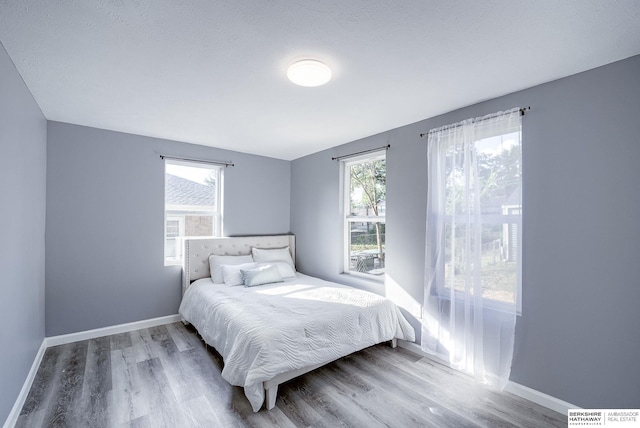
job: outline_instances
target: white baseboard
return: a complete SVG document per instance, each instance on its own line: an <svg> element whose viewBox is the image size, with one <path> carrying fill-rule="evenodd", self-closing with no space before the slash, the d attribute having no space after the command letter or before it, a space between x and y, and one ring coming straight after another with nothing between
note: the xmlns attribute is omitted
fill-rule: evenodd
<svg viewBox="0 0 640 428"><path fill-rule="evenodd" d="M580 407L557 398L517 383L512 381L509 381L505 388L505 391L525 399L562 414L566 416L569 409L580 409Z"/></svg>
<svg viewBox="0 0 640 428"><path fill-rule="evenodd" d="M145 320L112 326L63 335L53 336L45 338L46 346L48 347L101 337L109 335L133 331L135 330L157 326L180 321L181 317L179 314Z"/></svg>
<svg viewBox="0 0 640 428"><path fill-rule="evenodd" d="M569 409L579 409L580 407L544 393L517 383L510 380L505 387L505 391L562 414L566 416ZM424 352L418 344L401 340L399 340L397 345L418 355L429 358L440 364L450 367L448 362L428 353Z"/></svg>
<svg viewBox="0 0 640 428"><path fill-rule="evenodd" d="M45 337L33 362L32 366L14 405L2 428L10 428L15 426L20 412L25 402L45 352L48 347L71 343L78 341L86 340L113 334L122 333L176 322L181 320L181 316L178 314L168 316L139 321L91 330L69 334L49 337Z"/></svg>
<svg viewBox="0 0 640 428"><path fill-rule="evenodd" d="M13 407L6 420L3 426L5 428L9 428L14 427L27 397L47 347L45 337L35 357L30 370L21 390L15 402Z"/></svg>

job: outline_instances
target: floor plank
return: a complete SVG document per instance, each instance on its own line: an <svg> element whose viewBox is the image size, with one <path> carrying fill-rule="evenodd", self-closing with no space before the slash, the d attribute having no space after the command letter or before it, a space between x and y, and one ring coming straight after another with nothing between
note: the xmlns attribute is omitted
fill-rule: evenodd
<svg viewBox="0 0 640 428"><path fill-rule="evenodd" d="M383 343L346 357L280 386L275 409L254 413L241 388L227 383L221 376L223 365L222 356L201 341L196 331L179 322L50 348L46 351L17 422L16 427L239 427L408 427L566 427L566 417L510 394L491 389L458 372L399 348L393 349Z"/></svg>
<svg viewBox="0 0 640 428"><path fill-rule="evenodd" d="M81 394L78 400L76 418L77 426L108 426L109 422L109 408L108 404L109 394L112 388L111 363L111 354L110 341L108 337L93 339L88 342L87 355Z"/></svg>

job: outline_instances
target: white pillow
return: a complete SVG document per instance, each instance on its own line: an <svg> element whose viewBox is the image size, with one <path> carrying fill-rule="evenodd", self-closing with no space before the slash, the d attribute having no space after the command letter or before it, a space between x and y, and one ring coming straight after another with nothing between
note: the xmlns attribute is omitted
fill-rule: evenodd
<svg viewBox="0 0 640 428"><path fill-rule="evenodd" d="M287 278L291 278L296 276L295 270L286 262L272 262L268 263L260 263L256 266L266 266L271 265L276 266L280 274L283 279Z"/></svg>
<svg viewBox="0 0 640 428"><path fill-rule="evenodd" d="M293 261L288 247L276 249L262 249L253 247L252 250L253 260L258 263L269 262L287 262L295 271L295 265Z"/></svg>
<svg viewBox="0 0 640 428"><path fill-rule="evenodd" d="M276 266L272 265L265 265L257 268L248 270L242 269L241 272L243 278L243 282L245 286L249 287L272 283L283 282L283 280Z"/></svg>
<svg viewBox="0 0 640 428"><path fill-rule="evenodd" d="M249 263L245 263L237 265L221 265L221 269L223 278L225 285L230 286L234 286L243 285L243 278L241 273L241 269L251 269L255 268L259 266L259 264L254 262Z"/></svg>
<svg viewBox="0 0 640 428"><path fill-rule="evenodd" d="M209 255L209 262L212 282L217 284L225 282L224 281L221 268L222 265L235 265L254 262L251 255L228 256L216 255Z"/></svg>

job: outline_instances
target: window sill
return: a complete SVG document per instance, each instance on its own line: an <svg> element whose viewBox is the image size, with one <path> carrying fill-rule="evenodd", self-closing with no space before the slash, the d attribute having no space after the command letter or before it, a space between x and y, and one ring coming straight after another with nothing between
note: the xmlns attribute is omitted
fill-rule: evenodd
<svg viewBox="0 0 640 428"><path fill-rule="evenodd" d="M380 292L380 288L384 286L385 275L376 276L372 276L352 273L347 272L340 273L341 282L348 285L353 286L357 288L363 288L368 289L375 292Z"/></svg>
<svg viewBox="0 0 640 428"><path fill-rule="evenodd" d="M173 266L182 266L182 261L180 260L175 260L169 261L165 260L164 262L164 266L166 267Z"/></svg>
<svg viewBox="0 0 640 428"><path fill-rule="evenodd" d="M490 311L499 312L506 314L512 314L514 304L505 302L487 299L484 299L483 304L483 308ZM437 296L439 299L446 300L451 300L451 297L449 293L438 293ZM463 305L464 298L456 294L455 300ZM516 312L515 310L517 316L522 316L522 311L521 307L516 307Z"/></svg>

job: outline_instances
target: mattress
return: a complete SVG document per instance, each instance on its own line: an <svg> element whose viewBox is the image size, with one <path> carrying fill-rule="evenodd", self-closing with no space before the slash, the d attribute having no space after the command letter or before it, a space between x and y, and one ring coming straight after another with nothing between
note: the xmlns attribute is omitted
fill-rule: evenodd
<svg viewBox="0 0 640 428"><path fill-rule="evenodd" d="M194 325L204 340L221 354L224 360L222 376L230 384L243 387L254 411L259 411L264 400L263 382L290 371L328 362L375 344L393 339L416 340L414 331L393 302L376 294L297 273L295 278L288 279L281 283L250 287L213 284L210 278L198 279L185 292L179 311L184 319Z"/></svg>

